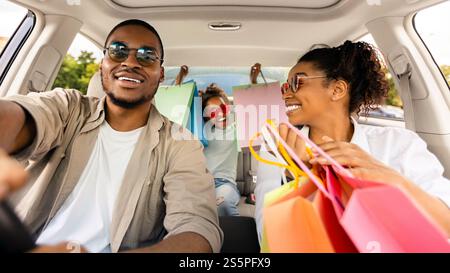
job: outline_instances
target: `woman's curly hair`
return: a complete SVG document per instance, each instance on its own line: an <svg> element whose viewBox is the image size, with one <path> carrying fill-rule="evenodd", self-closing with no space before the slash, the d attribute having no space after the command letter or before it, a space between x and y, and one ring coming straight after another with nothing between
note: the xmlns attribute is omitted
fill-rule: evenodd
<svg viewBox="0 0 450 273"><path fill-rule="evenodd" d="M230 103L225 91L216 84L215 83L211 83L211 84L207 86L205 90L201 92L202 102L202 109L206 109L207 103L211 98L216 98L214 97L221 98L226 104L230 104Z"/></svg>
<svg viewBox="0 0 450 273"><path fill-rule="evenodd" d="M350 89L350 95L349 112L358 114L362 111L366 113L381 103L388 93L388 84L377 49L368 43L364 42L355 42L347 41L340 46L332 48L320 48L312 50L299 59L298 63L303 62L310 62L314 64L316 68L323 71L329 80L344 80L349 83Z"/></svg>
<svg viewBox="0 0 450 273"><path fill-rule="evenodd" d="M200 92L200 93L202 100L202 111L204 111L207 106L208 101L213 98L218 98L222 99L223 102L229 106L230 102L225 91L216 84L215 83L211 83L211 84L207 86L205 90ZM206 121L208 118L205 117L204 120Z"/></svg>

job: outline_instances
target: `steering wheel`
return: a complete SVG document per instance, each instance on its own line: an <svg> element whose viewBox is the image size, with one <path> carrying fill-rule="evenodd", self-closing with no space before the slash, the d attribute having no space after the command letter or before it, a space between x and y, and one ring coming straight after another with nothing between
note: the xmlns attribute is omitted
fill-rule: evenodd
<svg viewBox="0 0 450 273"><path fill-rule="evenodd" d="M0 201L0 253L21 253L29 251L35 248L35 242L25 226L20 220L15 213L9 204L5 201Z"/></svg>

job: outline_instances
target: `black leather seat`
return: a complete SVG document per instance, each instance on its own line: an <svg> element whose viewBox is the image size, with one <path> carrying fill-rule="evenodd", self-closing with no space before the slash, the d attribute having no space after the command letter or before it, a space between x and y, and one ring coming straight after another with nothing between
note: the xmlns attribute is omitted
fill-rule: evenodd
<svg viewBox="0 0 450 273"><path fill-rule="evenodd" d="M237 216L224 216L219 218L219 223L224 233L224 240L222 248L220 253L260 253L260 248L257 233L255 220L251 217Z"/></svg>

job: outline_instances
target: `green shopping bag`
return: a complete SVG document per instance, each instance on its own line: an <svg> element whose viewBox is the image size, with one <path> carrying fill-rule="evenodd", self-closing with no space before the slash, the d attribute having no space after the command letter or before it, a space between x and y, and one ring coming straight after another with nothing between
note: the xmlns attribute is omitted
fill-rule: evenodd
<svg viewBox="0 0 450 273"><path fill-rule="evenodd" d="M155 95L155 103L156 107L160 113L168 118L173 122L178 124L187 129L189 125L189 116L191 107L193 100L194 92L196 89L196 85L194 81L190 81L181 85L165 86L160 86L157 91Z"/></svg>

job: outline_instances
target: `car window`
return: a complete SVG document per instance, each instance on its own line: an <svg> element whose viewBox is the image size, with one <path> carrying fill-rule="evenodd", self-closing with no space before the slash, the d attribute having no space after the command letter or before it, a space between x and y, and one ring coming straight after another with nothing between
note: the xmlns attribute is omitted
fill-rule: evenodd
<svg viewBox="0 0 450 273"><path fill-rule="evenodd" d="M26 15L28 10L22 7L12 3L8 1L0 1L0 16L2 19L2 24L0 24L0 54L2 53L8 42Z"/></svg>
<svg viewBox="0 0 450 273"><path fill-rule="evenodd" d="M59 87L76 89L80 91L81 93L86 94L90 79L98 70L100 61L102 57L102 52L97 46L79 33L74 40L69 50L64 59L58 74L53 85L53 88Z"/></svg>
<svg viewBox="0 0 450 273"><path fill-rule="evenodd" d="M397 120L404 120L403 104L398 91L393 80L392 75L387 68L385 59L381 51L379 51L383 64L383 68L386 73L387 78L389 86L388 95L384 102L375 109L368 112L368 116L371 117L383 118ZM378 47L372 35L369 33L360 38L359 41L363 41L371 44L378 48Z"/></svg>
<svg viewBox="0 0 450 273"><path fill-rule="evenodd" d="M6 75L19 52L31 33L36 23L36 18L34 13L20 6L7 1L0 1L0 16L1 20L0 29L0 84L2 83Z"/></svg>
<svg viewBox="0 0 450 273"><path fill-rule="evenodd" d="M450 22L450 1L445 2L423 10L417 13L414 20L415 29L428 49L437 65L438 65L449 86L450 86L450 52L449 48L450 42L450 28L449 30Z"/></svg>

